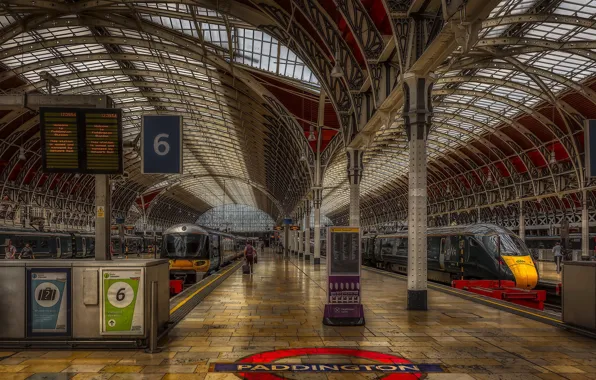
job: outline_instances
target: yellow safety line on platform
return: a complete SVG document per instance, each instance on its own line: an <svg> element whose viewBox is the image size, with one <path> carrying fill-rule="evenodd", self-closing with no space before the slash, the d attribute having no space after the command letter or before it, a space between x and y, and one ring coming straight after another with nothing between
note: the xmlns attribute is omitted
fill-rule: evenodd
<svg viewBox="0 0 596 380"><path fill-rule="evenodd" d="M197 290L180 302L180 303L170 310L170 315L177 311L177 310L185 304L191 299L204 289L233 269L234 269L234 266L233 266L222 273L218 275L209 282Z"/></svg>
<svg viewBox="0 0 596 380"><path fill-rule="evenodd" d="M496 305L530 315L536 316L536 317L552 321L562 325L566 325L563 322L557 319L548 317L538 314L530 312L526 310L514 307L497 302L491 301L487 299L476 296L474 293L461 293L457 291L453 291L451 288L439 286L429 283L426 285L438 291L444 291L449 292L455 295L464 295L467 297L473 298L488 303ZM387 272L382 271L375 268L363 268L365 269L374 272L390 275L390 277L406 277L406 276L398 274Z"/></svg>

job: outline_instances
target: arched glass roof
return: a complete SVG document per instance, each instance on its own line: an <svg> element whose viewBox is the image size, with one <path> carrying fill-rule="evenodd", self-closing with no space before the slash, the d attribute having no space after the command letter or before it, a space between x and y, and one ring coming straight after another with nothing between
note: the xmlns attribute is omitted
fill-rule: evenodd
<svg viewBox="0 0 596 380"><path fill-rule="evenodd" d="M275 222L270 215L252 206L240 204L227 204L217 206L206 212L200 216L196 223L203 226L224 231L237 232L264 232L272 230Z"/></svg>
<svg viewBox="0 0 596 380"><path fill-rule="evenodd" d="M429 197L446 197L444 189L459 189L465 193L472 188L482 192L487 181L504 188L510 179L536 181L545 175L552 175L549 165L553 160L575 172L577 179L582 178L583 120L596 105L594 82L596 71L596 0L568 0L549 2L534 0L503 0L482 24L478 40L469 52L458 51L439 67L433 91L434 118L427 146L429 165ZM393 124L380 130L374 137L364 156L365 171L361 187L362 203L378 204L378 214L394 212L398 209L407 210L408 145L399 114ZM345 173L346 155L338 152L325 177L323 210L332 217L346 217L349 198L349 189ZM568 101L572 94L576 102Z"/></svg>

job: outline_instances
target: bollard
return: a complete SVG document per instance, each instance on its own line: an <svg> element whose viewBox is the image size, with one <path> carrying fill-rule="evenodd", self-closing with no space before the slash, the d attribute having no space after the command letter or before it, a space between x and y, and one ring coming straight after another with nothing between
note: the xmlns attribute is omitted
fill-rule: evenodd
<svg viewBox="0 0 596 380"><path fill-rule="evenodd" d="M157 312L157 295L158 281L151 281L150 298L150 320L149 343L148 347L144 352L151 353L157 353L162 351L157 346L158 323Z"/></svg>

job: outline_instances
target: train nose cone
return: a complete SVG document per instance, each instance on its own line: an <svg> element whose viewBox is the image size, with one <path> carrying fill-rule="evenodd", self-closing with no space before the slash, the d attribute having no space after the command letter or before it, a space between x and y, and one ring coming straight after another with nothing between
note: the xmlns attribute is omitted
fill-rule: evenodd
<svg viewBox="0 0 596 380"><path fill-rule="evenodd" d="M538 274L533 262L531 256L502 256L502 258L505 262L515 277L516 287L527 289L533 289L537 285L538 279Z"/></svg>

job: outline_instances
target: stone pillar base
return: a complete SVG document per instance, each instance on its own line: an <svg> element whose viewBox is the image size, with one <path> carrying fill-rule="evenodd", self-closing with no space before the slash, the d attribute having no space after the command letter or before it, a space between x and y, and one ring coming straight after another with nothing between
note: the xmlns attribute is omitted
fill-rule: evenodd
<svg viewBox="0 0 596 380"><path fill-rule="evenodd" d="M424 311L428 310L427 301L427 290L407 290L407 310L417 310Z"/></svg>
<svg viewBox="0 0 596 380"><path fill-rule="evenodd" d="M317 265L321 263L321 259L319 258L314 258L314 264Z"/></svg>
<svg viewBox="0 0 596 380"><path fill-rule="evenodd" d="M311 257L311 255L309 254L307 255L305 255L304 258L305 261L310 261Z"/></svg>
<svg viewBox="0 0 596 380"><path fill-rule="evenodd" d="M304 254L302 253L304 252L299 252L298 254L299 258L302 258Z"/></svg>

